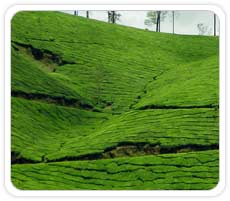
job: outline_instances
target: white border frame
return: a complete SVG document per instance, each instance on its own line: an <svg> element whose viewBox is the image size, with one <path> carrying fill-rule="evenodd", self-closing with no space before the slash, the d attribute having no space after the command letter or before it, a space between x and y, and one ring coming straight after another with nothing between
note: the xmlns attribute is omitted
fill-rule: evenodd
<svg viewBox="0 0 230 201"><path fill-rule="evenodd" d="M5 185L7 190L12 194L18 196L91 196L163 196L215 196L223 192L225 185L225 62L225 25L225 13L221 8L214 5L14 5L8 9L5 15ZM219 40L220 38L219 47L219 78L220 82L219 86L220 108L219 131L219 146L220 144L219 153L219 182L215 188L210 190L137 190L139 191L131 190L124 190L120 191L116 190L51 190L19 190L11 183L11 18L19 11L30 11L37 11L48 10L48 11L63 10L135 10L205 10L214 12L219 17L220 25Z"/></svg>

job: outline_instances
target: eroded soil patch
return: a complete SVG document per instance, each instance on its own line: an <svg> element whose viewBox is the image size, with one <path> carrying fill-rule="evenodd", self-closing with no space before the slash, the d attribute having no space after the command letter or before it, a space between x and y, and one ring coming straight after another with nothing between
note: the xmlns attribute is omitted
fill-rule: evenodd
<svg viewBox="0 0 230 201"><path fill-rule="evenodd" d="M43 156L41 162L56 162L67 161L88 160L110 159L112 158L137 156L150 155L166 154L175 153L182 153L200 151L214 150L219 149L219 145L217 144L205 145L191 144L175 146L162 146L159 144L151 144L142 142L138 143L128 142L122 142L117 145L112 147L109 147L102 152L100 153L95 153L78 156L68 156L54 160L50 160ZM28 160L18 155L17 157L13 157L12 164L14 164L19 163L17 164L26 163L36 163L36 161L34 161Z"/></svg>

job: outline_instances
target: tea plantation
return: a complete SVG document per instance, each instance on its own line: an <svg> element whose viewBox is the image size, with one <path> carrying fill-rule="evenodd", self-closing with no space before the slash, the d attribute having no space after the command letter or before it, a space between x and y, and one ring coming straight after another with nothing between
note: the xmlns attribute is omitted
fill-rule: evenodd
<svg viewBox="0 0 230 201"><path fill-rule="evenodd" d="M11 42L12 46L11 61L11 113L12 117L11 128L11 176L13 184L19 189L28 190L44 189L53 190L113 189L118 190L201 189L213 189L219 181L219 57L219 38L208 36L191 36L160 33L112 24L58 12L38 11L34 12L24 11L16 14L12 20L12 29Z"/></svg>

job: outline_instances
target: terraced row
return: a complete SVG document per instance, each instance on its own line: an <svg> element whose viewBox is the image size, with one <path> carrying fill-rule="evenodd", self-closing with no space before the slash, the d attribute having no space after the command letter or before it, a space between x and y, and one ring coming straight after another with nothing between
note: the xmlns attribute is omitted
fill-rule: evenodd
<svg viewBox="0 0 230 201"><path fill-rule="evenodd" d="M121 190L130 189L135 190L178 189L212 189L218 184L218 151L202 151L204 152L199 152L172 154L166 154L155 156L129 157L114 159L110 159L91 161L59 162L53 163L30 164L12 165L12 180L15 186L21 189L43 189L49 190L53 189L57 190L84 189L89 189L93 190L98 189L102 190L106 189Z"/></svg>
<svg viewBox="0 0 230 201"><path fill-rule="evenodd" d="M154 104L178 104L182 105L211 104L217 104L218 74L216 71L218 68L218 60L216 56L218 53L218 39L213 37L181 36L161 33L157 33L120 26L68 15L63 13L53 12L20 12L12 19L12 39L14 47L18 48L17 54L13 49L12 65L13 72L12 83L12 89L32 93L53 94L61 96L72 97L102 108L107 112L118 112L127 111L131 105L134 105L140 98L144 98L137 107ZM53 63L50 59L51 55L73 64L65 64L61 66L56 65L56 59ZM31 54L31 48L24 49L26 45L40 51L40 57ZM171 82L175 77L180 79L171 86ZM45 51L50 53L49 59L45 58ZM186 80L191 80L185 82L185 89L180 83ZM55 19L55 23L50 24L50 20ZM22 44L23 48L16 45L17 44ZM163 77L161 76L168 71L170 71ZM30 79L32 75L35 79ZM200 87L201 82L203 87Z"/></svg>
<svg viewBox="0 0 230 201"><path fill-rule="evenodd" d="M196 109L180 109L136 110L117 115L111 115L65 107L33 101L24 100L19 98L13 98L12 111L12 151L20 153L21 157L37 161L42 161L42 157L46 160L56 160L67 157L81 156L88 154L103 153L107 148L115 147L122 143L124 144L131 143L144 143L152 145L158 145L162 147L176 147L186 145L195 145L214 146L218 145L218 135L219 131L218 126L218 112L215 108L205 109L200 108Z"/></svg>
<svg viewBox="0 0 230 201"><path fill-rule="evenodd" d="M15 186L20 189L121 189L210 189L216 186L219 174L218 161L219 136L218 51L218 37L187 36L158 33L111 24L69 15L58 12L19 12L12 18L12 139L12 181Z"/></svg>
<svg viewBox="0 0 230 201"><path fill-rule="evenodd" d="M219 78L218 71L219 73L219 67L218 60L214 57L210 57L201 61L191 62L177 67L169 70L161 75L156 77L154 81L149 83L146 87L146 92L140 100L132 107L142 109L167 106L168 108L173 106L180 107L205 107L218 106L219 102L218 98L219 94L218 88Z"/></svg>

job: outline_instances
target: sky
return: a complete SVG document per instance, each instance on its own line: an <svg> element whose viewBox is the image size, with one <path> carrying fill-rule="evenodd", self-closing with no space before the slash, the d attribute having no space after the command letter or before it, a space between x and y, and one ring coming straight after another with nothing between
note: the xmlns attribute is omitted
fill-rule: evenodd
<svg viewBox="0 0 230 201"><path fill-rule="evenodd" d="M175 33L177 34L198 35L198 33L197 24L202 23L206 26L208 26L209 33L204 34L207 35L213 35L213 30L214 16L213 12L209 11L175 11ZM148 27L148 26L144 24L145 18L146 20L147 11L116 11L121 14L120 20L116 23L119 24L144 29L148 28L150 30L155 30L155 27ZM166 17L162 23L161 21L161 32L171 33L172 31L172 11L169 11ZM108 20L107 11L90 11L90 18L96 19L98 20L107 22ZM78 11L78 15L81 16L86 16L86 11ZM219 33L219 22L217 17L217 36ZM75 12L73 11L62 11L67 13L72 14Z"/></svg>

